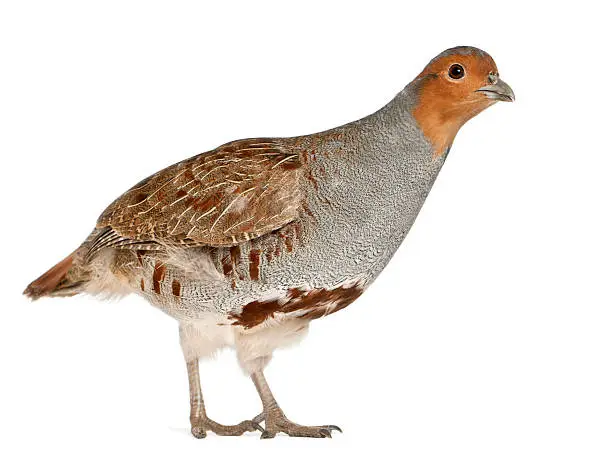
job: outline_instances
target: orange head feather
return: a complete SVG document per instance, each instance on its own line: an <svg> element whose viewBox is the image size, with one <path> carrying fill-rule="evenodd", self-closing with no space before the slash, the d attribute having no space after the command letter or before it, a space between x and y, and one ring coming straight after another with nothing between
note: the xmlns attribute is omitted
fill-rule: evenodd
<svg viewBox="0 0 612 450"><path fill-rule="evenodd" d="M435 157L442 155L451 145L460 127L472 118L497 101L514 101L514 95L509 86L500 79L495 61L485 52L474 47L456 47L445 51L432 60L411 84L416 87L417 97L412 113L425 136L433 146Z"/></svg>

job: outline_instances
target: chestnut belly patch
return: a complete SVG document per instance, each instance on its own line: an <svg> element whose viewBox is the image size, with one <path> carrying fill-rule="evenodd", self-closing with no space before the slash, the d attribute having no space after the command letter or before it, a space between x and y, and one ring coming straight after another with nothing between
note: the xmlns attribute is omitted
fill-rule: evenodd
<svg viewBox="0 0 612 450"><path fill-rule="evenodd" d="M253 301L247 304L238 312L230 313L229 319L233 320L232 325L241 326L248 329L261 324L265 321L283 315L310 320L320 318L338 311L346 307L362 294L363 288L360 284L356 283L350 286L341 286L331 289L312 289L308 290L299 288L290 288L284 298L261 301Z"/></svg>

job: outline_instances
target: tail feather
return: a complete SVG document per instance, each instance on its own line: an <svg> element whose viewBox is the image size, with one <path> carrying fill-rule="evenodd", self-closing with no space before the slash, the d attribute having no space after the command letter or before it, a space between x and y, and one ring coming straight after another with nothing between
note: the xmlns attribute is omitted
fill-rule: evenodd
<svg viewBox="0 0 612 450"><path fill-rule="evenodd" d="M24 294L34 300L38 299L45 296L70 296L79 293L79 287L84 281L75 279L69 275L74 266L75 253L69 256L54 266L34 281L25 289Z"/></svg>

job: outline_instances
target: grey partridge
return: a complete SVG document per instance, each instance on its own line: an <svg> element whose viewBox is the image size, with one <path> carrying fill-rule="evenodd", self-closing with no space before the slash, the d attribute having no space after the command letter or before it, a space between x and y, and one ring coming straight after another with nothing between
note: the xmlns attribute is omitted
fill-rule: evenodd
<svg viewBox="0 0 612 450"><path fill-rule="evenodd" d="M436 56L417 77L383 108L364 118L321 133L291 138L263 138L238 140L170 166L140 182L118 198L102 213L93 232L79 248L27 287L25 294L33 299L89 293L115 297L135 292L179 322L180 339L189 374L192 434L201 439L209 430L221 435L236 435L259 429L267 439L282 431L290 436L329 437L336 426L302 426L288 420L274 398L262 371L276 349L304 337L311 321L343 309L359 297L385 267L411 227L432 186L461 125L497 101L513 101L514 93L499 77L494 60L484 51L471 47L455 47ZM250 375L262 400L263 414L230 427L209 419L200 388L198 360L228 346L235 348L241 367Z"/></svg>

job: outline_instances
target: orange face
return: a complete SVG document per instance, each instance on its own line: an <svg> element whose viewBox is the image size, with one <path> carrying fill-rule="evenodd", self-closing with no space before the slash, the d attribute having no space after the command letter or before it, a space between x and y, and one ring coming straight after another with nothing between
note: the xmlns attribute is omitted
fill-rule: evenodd
<svg viewBox="0 0 612 450"><path fill-rule="evenodd" d="M512 101L515 97L509 86L500 79L495 62L486 52L470 47L458 47L444 52L430 62L420 75L412 82L418 88L418 99L412 113L426 137L434 147L434 153L437 157L450 147L459 128L470 119L497 101Z"/></svg>

